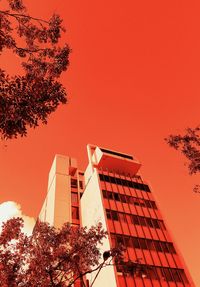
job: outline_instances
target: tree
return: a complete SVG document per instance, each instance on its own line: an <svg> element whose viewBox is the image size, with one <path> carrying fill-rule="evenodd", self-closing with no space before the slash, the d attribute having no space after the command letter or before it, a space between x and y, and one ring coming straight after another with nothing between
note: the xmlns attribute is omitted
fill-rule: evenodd
<svg viewBox="0 0 200 287"><path fill-rule="evenodd" d="M37 127L40 122L47 123L48 116L55 111L59 104L67 102L65 87L57 80L60 76L62 72L66 70L69 64L69 57L70 49L67 44L61 48L58 43L64 30L60 16L55 14L48 21L35 17L29 15L22 1L23 0L5 0L5 6L7 2L7 9L0 9L0 55L7 50L10 50L21 59L21 66L23 71L22 75L11 76L2 69L0 69L0 133L3 139L9 139L20 136L26 136L28 127Z"/></svg>
<svg viewBox="0 0 200 287"><path fill-rule="evenodd" d="M101 224L89 229L78 227L74 227L67 223L63 225L61 229L58 230L46 223L37 222L32 235L28 236L22 233L23 221L21 218L13 218L3 224L2 231L0 235L0 286L5 287L49 287L51 286L56 287L71 286L79 280L82 284L82 286L86 286L84 282L84 275L97 271L95 280L102 268L112 264L112 259L121 260L121 250L116 248L105 252L102 257L98 246L106 236L106 232L102 228ZM93 281L90 286L95 282Z"/></svg>
<svg viewBox="0 0 200 287"><path fill-rule="evenodd" d="M167 138L165 139L169 145L170 146L177 150L181 151L182 154L187 158L188 162L188 170L190 175L196 174L200 172L200 126L195 127L197 128L187 128L185 134L183 135L177 134L179 135L171 135ZM200 185L196 185L194 188L195 193L196 192L200 192Z"/></svg>

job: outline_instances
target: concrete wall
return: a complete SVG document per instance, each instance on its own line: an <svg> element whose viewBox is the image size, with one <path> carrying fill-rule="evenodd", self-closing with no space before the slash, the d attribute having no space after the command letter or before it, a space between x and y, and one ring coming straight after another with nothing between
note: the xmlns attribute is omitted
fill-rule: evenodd
<svg viewBox="0 0 200 287"><path fill-rule="evenodd" d="M49 175L47 195L44 201L43 206L39 215L39 220L48 222L58 228L62 226L64 222L71 222L71 174L76 168L76 161L66 156L56 155L50 170Z"/></svg>
<svg viewBox="0 0 200 287"><path fill-rule="evenodd" d="M107 229L104 210L103 206L101 194L99 186L98 177L97 171L95 169L87 185L83 195L81 199L81 206L85 207L81 209L82 213L82 222L83 226L87 226L88 228L101 222L105 231ZM99 274L93 286L96 287L100 287L104 286L115 287L117 286L114 269L113 266L108 266L110 267L103 268ZM103 255L104 251L110 250L110 244L108 238L103 240L103 246L99 246ZM90 274L87 278L91 284L97 272L93 272L95 273Z"/></svg>

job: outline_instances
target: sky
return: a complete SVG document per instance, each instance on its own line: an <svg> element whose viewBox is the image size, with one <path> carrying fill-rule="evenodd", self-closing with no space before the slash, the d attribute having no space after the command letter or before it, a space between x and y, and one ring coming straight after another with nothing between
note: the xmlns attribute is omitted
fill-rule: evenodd
<svg viewBox="0 0 200 287"><path fill-rule="evenodd" d="M27 137L0 143L0 221L10 209L14 209L16 214L20 214L30 219L29 223L38 216L46 194L49 169L55 154L69 155L78 159L79 166L83 169L87 166L86 144L90 143L133 155L142 162L142 175L150 184L168 227L186 263L196 285L200 286L199 268L200 264L200 222L199 218L200 202L200 194L195 194L192 190L194 185L200 182L200 176L190 176L183 156L168 146L164 140L169 134L183 133L186 127L195 127L199 124L200 90L200 39L199 35L200 23L199 11L200 7L199 1L173 0L166 1L104 0L58 0L28 1L24 1L32 15L48 19L53 12L59 13L63 19L66 32L63 36L63 41L69 43L72 50L69 69L60 79L68 91L68 103L60 107L49 119L48 125L44 125L34 130L30 130ZM17 60L7 56L1 57L1 65L11 73L15 74L20 70Z"/></svg>

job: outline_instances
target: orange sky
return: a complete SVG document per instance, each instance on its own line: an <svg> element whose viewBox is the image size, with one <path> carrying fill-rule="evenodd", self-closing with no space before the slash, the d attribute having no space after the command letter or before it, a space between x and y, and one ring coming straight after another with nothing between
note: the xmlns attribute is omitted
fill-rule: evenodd
<svg viewBox="0 0 200 287"><path fill-rule="evenodd" d="M200 222L199 218L200 195L192 193L192 186L199 181L199 176L193 177L189 176L182 156L167 146L163 139L170 133L182 132L188 126L195 127L199 122L200 90L200 19L199 15L200 1L172 0L167 1L101 0L64 0L25 1L33 15L47 18L55 11L62 15L67 31L64 37L72 49L70 70L61 78L67 88L69 100L68 104L60 108L50 119L48 125L29 132L27 138L9 141L6 148L2 143L0 149L0 201L14 201L20 204L25 215L37 217L46 193L48 174L55 153L70 155L78 158L82 168L86 167L86 144L90 143L132 154L143 163L142 173L152 186L160 207L176 242L183 255L197 287L200 286L199 268L200 264ZM16 73L17 67L4 58L3 64Z"/></svg>

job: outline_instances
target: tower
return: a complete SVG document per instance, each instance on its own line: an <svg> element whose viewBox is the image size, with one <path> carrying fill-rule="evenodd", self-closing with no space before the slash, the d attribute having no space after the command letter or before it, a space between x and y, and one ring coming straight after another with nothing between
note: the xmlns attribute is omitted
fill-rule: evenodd
<svg viewBox="0 0 200 287"><path fill-rule="evenodd" d="M102 269L95 281L94 287L137 287L188 287L194 285L180 255L177 250L167 229L159 209L156 203L149 185L145 182L140 174L141 163L131 155L126 154L92 145L87 146L89 162L84 174L78 170L77 165L75 160L64 156L56 156L49 177L49 184L47 197L44 204L39 217L42 220L48 221L58 227L62 224L67 221L73 224L80 224L89 227L101 222L104 229L108 232L108 236L103 242L101 247L102 253L121 244L126 248L125 255L125 261L135 263L136 269L132 275L124 273L120 266L110 266ZM91 282L96 274L92 273L87 279Z"/></svg>

